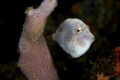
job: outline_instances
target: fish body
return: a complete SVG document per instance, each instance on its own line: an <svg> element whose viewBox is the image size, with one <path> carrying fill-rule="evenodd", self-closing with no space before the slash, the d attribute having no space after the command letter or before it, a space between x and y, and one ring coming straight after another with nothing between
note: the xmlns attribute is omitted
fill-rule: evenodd
<svg viewBox="0 0 120 80"><path fill-rule="evenodd" d="M89 27L82 21L78 19L74 18L75 19L70 18L68 19L67 19L62 23L61 24L57 30L56 33L53 34L52 37L54 41L58 41L57 42L63 50L67 53L71 55L71 57L76 58L77 58L83 55L90 47L90 46L95 39L94 35L90 32Z"/></svg>

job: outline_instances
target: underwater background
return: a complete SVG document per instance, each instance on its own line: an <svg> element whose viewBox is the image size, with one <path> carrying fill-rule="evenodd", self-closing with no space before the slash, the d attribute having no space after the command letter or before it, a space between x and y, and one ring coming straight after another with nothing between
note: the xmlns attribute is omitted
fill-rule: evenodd
<svg viewBox="0 0 120 80"><path fill-rule="evenodd" d="M55 41L47 39L47 43L53 59L55 66L58 72L59 77L63 80L115 80L120 80L120 75L116 75L116 57L116 53L120 53L120 0L58 0L58 5L49 17L48 17L44 33L45 38L46 37L54 33L59 26L65 19L70 18L77 18L81 20L91 27L90 28L90 29L92 33L95 37L95 41L92 44L89 50L82 56L78 58L74 59L68 54L64 52L61 48ZM18 47L19 39L21 35L22 29L25 20L26 14L23 12L25 11L27 7L34 6L34 9L35 8L41 4L42 0L1 0L0 3L0 80L27 80L26 78L18 67L17 64L19 57L19 51ZM116 51L116 47L119 47L119 51ZM120 74L120 67L118 67L119 69L118 73Z"/></svg>

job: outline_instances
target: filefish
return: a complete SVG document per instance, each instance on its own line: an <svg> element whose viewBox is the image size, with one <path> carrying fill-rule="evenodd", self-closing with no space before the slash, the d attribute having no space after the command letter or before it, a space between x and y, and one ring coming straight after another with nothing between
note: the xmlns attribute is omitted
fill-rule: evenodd
<svg viewBox="0 0 120 80"><path fill-rule="evenodd" d="M74 18L69 18L62 22L59 27L55 33L53 34L52 35L53 40L57 42L62 49L67 53L71 55L72 58L77 58L81 56L86 53L86 52L90 47L92 43L93 43L95 39L94 35L90 32L89 26L87 25L82 21L78 19Z"/></svg>

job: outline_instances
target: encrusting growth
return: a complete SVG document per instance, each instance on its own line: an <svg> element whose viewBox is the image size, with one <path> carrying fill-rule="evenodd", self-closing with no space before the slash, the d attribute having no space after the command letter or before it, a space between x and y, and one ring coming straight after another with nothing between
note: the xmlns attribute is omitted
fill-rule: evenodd
<svg viewBox="0 0 120 80"><path fill-rule="evenodd" d="M29 80L58 80L57 72L53 64L51 55L47 46L46 41L43 35L43 33L47 18L57 5L57 1L55 0L44 0L41 4L37 9L33 9L32 7L27 8L27 10L25 12L27 15L24 26L23 27L23 31L20 39L19 44L20 55L18 65L27 78Z"/></svg>

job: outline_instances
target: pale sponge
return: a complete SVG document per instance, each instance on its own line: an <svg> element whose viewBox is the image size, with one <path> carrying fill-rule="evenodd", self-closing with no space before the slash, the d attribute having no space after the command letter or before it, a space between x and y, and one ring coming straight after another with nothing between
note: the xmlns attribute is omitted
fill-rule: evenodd
<svg viewBox="0 0 120 80"><path fill-rule="evenodd" d="M58 80L57 72L53 64L51 55L47 46L46 41L43 35L44 28L47 18L57 5L57 1L55 0L44 0L41 4L37 9L33 9L32 7L27 8L27 10L25 12L27 15L23 29L23 31L20 39L19 44L20 55L18 65L27 78L29 80Z"/></svg>

